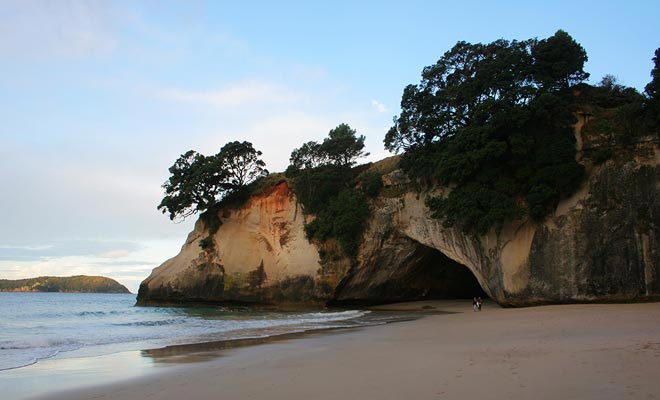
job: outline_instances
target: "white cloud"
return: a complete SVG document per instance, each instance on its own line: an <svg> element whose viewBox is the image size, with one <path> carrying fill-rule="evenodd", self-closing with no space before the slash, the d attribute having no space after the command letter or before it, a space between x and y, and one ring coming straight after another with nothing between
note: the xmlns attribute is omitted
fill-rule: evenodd
<svg viewBox="0 0 660 400"><path fill-rule="evenodd" d="M206 91L195 91L183 89L165 89L161 90L157 93L157 97L164 100L187 103L194 103L203 104L219 108L250 106L275 103L281 105L295 102L301 99L301 94L294 91L286 86L264 81L251 79L235 83L221 89Z"/></svg>
<svg viewBox="0 0 660 400"><path fill-rule="evenodd" d="M19 1L0 1L0 54L33 58L42 58L52 56L78 56L94 53L102 53L112 51L117 45L115 38L110 34L107 3L92 1L72 1L23 0Z"/></svg>
<svg viewBox="0 0 660 400"><path fill-rule="evenodd" d="M175 89L168 89L156 91L158 98L183 104L195 109L206 118L205 123L209 126L193 134L199 139L193 148L205 154L215 153L226 143L233 140L246 140L252 142L255 147L263 152L263 158L270 172L284 171L288 165L289 155L293 149L310 140L321 140L331 129L342 121L335 117L337 113L327 108L326 100L328 96L319 97L309 84L303 88L278 82L273 82L263 78L253 78L231 83L222 88L208 91L195 91ZM204 106L212 108L212 113L198 110Z"/></svg>
<svg viewBox="0 0 660 400"><path fill-rule="evenodd" d="M177 240L152 240L139 243L139 249L130 252L131 258L124 257L117 250L97 255L64 255L31 260L0 260L0 276L4 279L19 279L43 276L101 275L115 279L126 286L133 292L137 292L139 283L147 277L154 268L178 252L182 242ZM117 257L109 260L107 255ZM126 250L126 255L130 254Z"/></svg>
<svg viewBox="0 0 660 400"><path fill-rule="evenodd" d="M3 142L6 147L0 149L0 169L10 173L0 175L0 186L13 188L0 197L0 206L13 210L4 217L5 229L0 230L0 245L32 246L58 245L49 251L6 249L0 250L0 259L36 257L56 252L60 255L84 254L89 255L118 250L135 250L118 242L131 242L145 238L184 237L192 227L192 221L175 226L156 209L163 195L161 186L168 174L167 168L176 157L176 153L169 158L162 155L170 153L160 140L137 142L123 140L114 145L81 144L81 140L73 143L65 142L66 146L35 146L30 143ZM102 247L89 245L90 240L111 242ZM182 152L189 146L184 142L177 151ZM80 243L75 248L65 243Z"/></svg>
<svg viewBox="0 0 660 400"><path fill-rule="evenodd" d="M127 256L131 253L130 252L126 250L114 250L110 251L98 254L97 257L101 258L112 259L122 258Z"/></svg>
<svg viewBox="0 0 660 400"><path fill-rule="evenodd" d="M30 262L18 261L0 261L0 273L3 279L21 279L32 278L42 276L72 276L77 275L100 276L105 276L117 280L129 288L132 292L136 292L140 282L149 275L151 271L158 263L154 263L149 265L139 264L128 266L122 266L121 270L115 266L98 264L96 259L92 257L78 256L70 256L68 257L61 257Z"/></svg>
<svg viewBox="0 0 660 400"><path fill-rule="evenodd" d="M0 245L0 261L7 260L35 261L68 256L92 256L98 253L98 257L109 258L116 258L124 256L136 251L140 250L140 246L137 242L102 240L89 240L71 239L65 240L59 239L47 244L39 245Z"/></svg>
<svg viewBox="0 0 660 400"><path fill-rule="evenodd" d="M373 99L371 102L372 106L378 111L382 113L387 112L388 110L388 108L377 100Z"/></svg>
<svg viewBox="0 0 660 400"><path fill-rule="evenodd" d="M291 151L305 142L312 140L321 140L338 122L329 117L302 111L291 111L284 114L266 117L246 126L243 130L238 132L239 136L252 139L254 146L264 152L263 158L271 172L282 172L287 168Z"/></svg>
<svg viewBox="0 0 660 400"><path fill-rule="evenodd" d="M21 251L39 251L48 250L53 248L53 245L27 245L23 246L19 245L0 245L0 250Z"/></svg>
<svg viewBox="0 0 660 400"><path fill-rule="evenodd" d="M321 100L319 103L311 105L305 102L297 102L281 109L274 105L270 107L252 108L248 107L235 109L233 113L214 116L223 123L217 125L217 131L209 131L199 136L206 138L196 149L204 153L216 152L227 142L233 140L248 140L259 150L263 152L263 158L270 172L282 172L287 168L291 151L307 141L322 141L327 135L329 131L341 123L347 123L361 134L367 135L366 150L372 155L357 162L374 161L391 155L383 150L382 139L390 123L390 119L381 113L373 113L367 108L345 106L345 110L335 108L329 109ZM303 93L300 97L313 97L312 93Z"/></svg>

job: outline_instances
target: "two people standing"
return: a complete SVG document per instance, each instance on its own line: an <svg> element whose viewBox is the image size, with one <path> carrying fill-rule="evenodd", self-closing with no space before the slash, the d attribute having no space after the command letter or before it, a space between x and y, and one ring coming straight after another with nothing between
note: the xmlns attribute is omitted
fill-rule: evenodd
<svg viewBox="0 0 660 400"><path fill-rule="evenodd" d="M479 311L481 311L483 301L481 297L473 297L473 310L474 312Z"/></svg>

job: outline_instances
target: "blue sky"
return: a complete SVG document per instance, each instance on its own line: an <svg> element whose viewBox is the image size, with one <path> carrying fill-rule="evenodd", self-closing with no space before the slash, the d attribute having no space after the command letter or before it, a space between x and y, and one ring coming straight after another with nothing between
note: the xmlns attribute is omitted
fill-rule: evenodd
<svg viewBox="0 0 660 400"><path fill-rule="evenodd" d="M607 73L640 90L648 83L654 49L660 47L660 5L652 1L561 1L532 3L528 1L403 1L264 2L184 1L0 1L0 188L0 206L4 213L0 231L0 278L20 278L41 275L101 274L113 277L135 290L152 268L177 253L194 221L173 224L156 210L169 165L182 153L192 148L210 155L230 140L249 140L262 152L271 172L285 170L291 150L307 140L321 140L329 130L344 121L366 136L371 161L388 155L381 142L398 108L401 93L406 84L418 82L422 67L432 64L458 41L489 42L498 39L545 38L564 28L588 51L592 84Z"/></svg>

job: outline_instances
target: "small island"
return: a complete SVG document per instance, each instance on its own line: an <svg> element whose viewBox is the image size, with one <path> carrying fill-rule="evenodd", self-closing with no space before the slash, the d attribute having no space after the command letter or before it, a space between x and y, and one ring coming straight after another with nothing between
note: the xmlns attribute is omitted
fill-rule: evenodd
<svg viewBox="0 0 660 400"><path fill-rule="evenodd" d="M131 292L124 286L111 278L99 276L91 276L80 275L68 277L56 277L48 276L15 280L0 279L0 292L54 292L77 293L100 293L127 294Z"/></svg>

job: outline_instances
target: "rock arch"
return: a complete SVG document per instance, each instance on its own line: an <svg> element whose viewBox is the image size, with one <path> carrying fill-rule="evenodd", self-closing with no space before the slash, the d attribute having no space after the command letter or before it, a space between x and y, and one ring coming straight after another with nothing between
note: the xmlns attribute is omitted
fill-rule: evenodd
<svg viewBox="0 0 660 400"><path fill-rule="evenodd" d="M475 296L488 297L475 275L468 267L450 258L440 251L400 234L394 234L385 239L379 251L364 255L357 266L352 269L337 288L335 296L329 305L350 306L364 306L397 302L436 299L469 299Z"/></svg>

